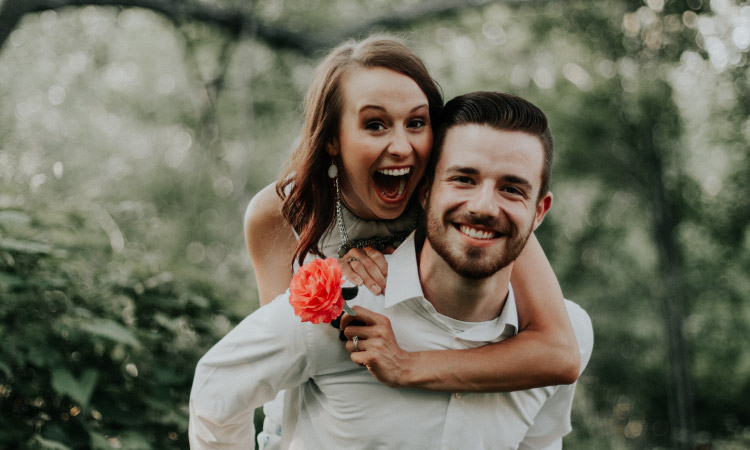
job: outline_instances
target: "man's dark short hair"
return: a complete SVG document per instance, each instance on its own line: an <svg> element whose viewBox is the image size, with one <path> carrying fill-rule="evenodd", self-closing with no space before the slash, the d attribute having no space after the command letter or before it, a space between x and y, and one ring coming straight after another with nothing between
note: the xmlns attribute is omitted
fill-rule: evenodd
<svg viewBox="0 0 750 450"><path fill-rule="evenodd" d="M553 158L553 140L546 116L540 109L528 101L515 95L497 92L478 91L459 96L446 103L440 118L440 123L435 132L433 150L425 175L425 181L431 184L435 174L435 168L439 159L447 132L453 127L472 124L489 126L498 130L523 132L540 139L544 152L544 160L541 179L541 185L538 199L542 198L549 190L549 182Z"/></svg>

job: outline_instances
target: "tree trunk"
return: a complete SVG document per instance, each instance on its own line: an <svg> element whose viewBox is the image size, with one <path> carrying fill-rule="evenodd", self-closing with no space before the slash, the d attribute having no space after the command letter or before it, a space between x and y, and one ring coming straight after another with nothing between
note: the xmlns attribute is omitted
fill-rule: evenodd
<svg viewBox="0 0 750 450"><path fill-rule="evenodd" d="M661 177L657 176L654 185L654 207L653 230L656 243L662 284L656 295L659 303L668 341L670 399L669 404L673 447L679 450L691 450L695 448L695 423L692 392L689 376L690 366L686 340L684 334L684 302L686 298L685 279L683 259L676 236L677 220L674 213L675 209ZM661 173L663 173L663 163L657 155Z"/></svg>

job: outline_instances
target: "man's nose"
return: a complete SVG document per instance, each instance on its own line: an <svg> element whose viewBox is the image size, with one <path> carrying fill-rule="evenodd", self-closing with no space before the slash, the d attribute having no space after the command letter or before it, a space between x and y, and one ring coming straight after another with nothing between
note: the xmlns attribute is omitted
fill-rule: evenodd
<svg viewBox="0 0 750 450"><path fill-rule="evenodd" d="M486 183L479 186L471 195L467 203L467 212L481 216L489 216L494 217L498 215L498 211L499 205L497 199L497 193L494 187L490 183Z"/></svg>

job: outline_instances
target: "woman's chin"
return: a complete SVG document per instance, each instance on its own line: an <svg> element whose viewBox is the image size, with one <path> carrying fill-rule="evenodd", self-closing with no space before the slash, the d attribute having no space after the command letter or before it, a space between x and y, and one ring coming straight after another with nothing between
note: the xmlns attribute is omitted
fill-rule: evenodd
<svg viewBox="0 0 750 450"><path fill-rule="evenodd" d="M391 220L400 217L404 212L408 204L408 197L404 197L398 201L383 201L383 197L380 197L380 201L377 209L372 212L375 212L379 220Z"/></svg>
<svg viewBox="0 0 750 450"><path fill-rule="evenodd" d="M409 192L406 192L396 198L391 198L376 190L370 190L369 197L365 202L361 200L357 202L349 201L345 195L342 201L347 208L356 216L364 220L392 220L401 216L405 211L409 203Z"/></svg>

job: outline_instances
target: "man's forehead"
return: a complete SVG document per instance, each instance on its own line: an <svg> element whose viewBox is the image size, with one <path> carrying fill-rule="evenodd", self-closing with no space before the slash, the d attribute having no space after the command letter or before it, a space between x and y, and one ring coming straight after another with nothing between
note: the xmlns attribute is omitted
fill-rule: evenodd
<svg viewBox="0 0 750 450"><path fill-rule="evenodd" d="M453 126L447 132L444 139L438 163L439 170L445 170L450 167L463 167L478 171L501 170L505 166L512 165L507 169L521 170L539 183L541 179L541 173L544 160L544 151L541 140L537 137L521 131L501 130L487 125L473 124Z"/></svg>
<svg viewBox="0 0 750 450"><path fill-rule="evenodd" d="M463 157L469 157L475 154L479 154L481 150L497 150L498 156L503 156L503 151L537 153L540 158L544 157L544 149L540 138L523 131L499 129L485 124L467 124L454 126L447 130L442 146L441 159L444 154Z"/></svg>

